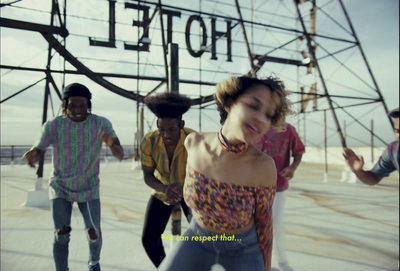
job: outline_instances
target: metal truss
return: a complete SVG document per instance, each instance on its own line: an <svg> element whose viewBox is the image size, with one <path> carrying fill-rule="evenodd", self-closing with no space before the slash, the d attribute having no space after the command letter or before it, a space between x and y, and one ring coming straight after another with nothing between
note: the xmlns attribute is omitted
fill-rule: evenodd
<svg viewBox="0 0 400 271"><path fill-rule="evenodd" d="M80 11L80 0L64 0L62 5L56 0L51 0L50 25L38 18L35 22L7 16L6 10L24 2L16 1L1 6L4 15L0 22L1 27L40 33L48 45L48 60L45 68L1 64L0 68L6 70L19 70L44 73L46 80L44 107L48 106L48 96L52 87L59 98L64 82L55 82L53 74L77 74L86 76L99 85L114 93L137 102L138 108L143 98L157 91L171 91L168 44L179 44L179 74L177 78L181 92L191 97L193 102L201 111L213 104L214 86L229 74L264 77L273 73L282 78L290 91L293 104L298 106L297 113L305 117L313 113L329 111L341 145L347 147L346 138L340 118L349 118L383 142L381 138L360 121L351 109L379 103L387 116L388 109L342 1L314 0L305 1L251 0L224 0L216 1L202 0L190 1L130 0L87 1L89 9ZM354 66L346 66L346 59L358 54L363 71L359 73ZM136 87L129 89L115 83L114 79L136 81ZM51 63L54 51L67 62L62 66ZM91 56L90 51L95 49L104 51L104 58L97 59ZM318 27L318 19L324 17L326 27ZM312 83L304 83L302 78L308 76L313 78ZM69 40L81 43L81 48L70 45ZM47 112L44 108L43 121L46 121ZM313 108L307 107L310 101L314 103ZM329 7L336 12L328 12ZM392 127L393 121L388 117Z"/></svg>

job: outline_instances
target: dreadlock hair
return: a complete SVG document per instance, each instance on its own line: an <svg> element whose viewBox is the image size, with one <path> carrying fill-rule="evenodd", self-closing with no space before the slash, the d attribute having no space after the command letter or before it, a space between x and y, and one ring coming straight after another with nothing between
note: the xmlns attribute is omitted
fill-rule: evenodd
<svg viewBox="0 0 400 271"><path fill-rule="evenodd" d="M182 115L188 111L192 104L191 99L183 95L176 93L168 92L150 96L147 96L144 100L144 102L149 109L159 118L174 118L181 122L182 119Z"/></svg>
<svg viewBox="0 0 400 271"><path fill-rule="evenodd" d="M222 126L225 123L228 113L226 109L231 107L241 95L245 94L252 88L256 86L264 86L270 89L275 113L272 119L272 127L280 127L285 121L286 115L293 113L290 108L290 101L286 99L286 91L283 82L277 78L271 76L265 79L260 79L248 76L234 77L234 76L216 85L218 86L214 96L220 116L220 122Z"/></svg>

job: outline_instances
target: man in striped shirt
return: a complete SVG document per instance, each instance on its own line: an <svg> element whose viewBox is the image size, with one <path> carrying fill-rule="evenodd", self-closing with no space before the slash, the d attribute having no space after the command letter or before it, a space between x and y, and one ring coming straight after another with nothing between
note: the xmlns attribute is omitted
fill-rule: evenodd
<svg viewBox="0 0 400 271"><path fill-rule="evenodd" d="M189 222L191 213L183 199L183 188L186 170L187 153L184 147L184 141L187 135L193 131L192 129L184 128L184 122L181 116L190 109L191 103L191 99L178 94L170 93L165 93L148 97L144 101L147 106L157 117L157 125L158 129L147 134L143 139L141 143L141 160L145 183L154 189L148 203L146 212L142 237L142 242L147 254L157 268L166 256L161 237L167 225L175 204L180 204Z"/></svg>
<svg viewBox="0 0 400 271"><path fill-rule="evenodd" d="M123 149L109 121L105 118L91 113L91 94L88 88L81 84L73 83L64 88L63 95L63 115L47 122L43 126L41 137L31 150L24 154L24 159L29 166L34 167L40 155L44 153L45 149L51 145L53 146L53 170L50 180L50 198L52 202L52 210L55 229L55 235L53 249L53 255L57 271L67 271L71 226L70 228L72 205L76 201L84 220L87 231L90 251L88 267L90 271L100 271L100 253L102 245L102 237L100 224L99 161L101 149L103 141L111 150L113 155L121 160L124 154Z"/></svg>
<svg viewBox="0 0 400 271"><path fill-rule="evenodd" d="M363 157L355 154L353 150L349 148L344 148L343 155L347 164L352 172L356 175L357 179L364 183L372 186L377 184L385 177L389 176L391 172L396 171L396 169L399 173L399 135L399 107L389 112L389 116L394 119L394 130L395 136L397 140L394 141L389 144L384 152L371 170L364 170L364 161Z"/></svg>

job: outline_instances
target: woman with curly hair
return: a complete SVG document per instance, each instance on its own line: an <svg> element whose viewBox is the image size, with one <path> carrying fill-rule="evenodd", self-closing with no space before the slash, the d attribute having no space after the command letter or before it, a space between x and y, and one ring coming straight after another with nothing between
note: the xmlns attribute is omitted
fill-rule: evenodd
<svg viewBox="0 0 400 271"><path fill-rule="evenodd" d="M188 154L186 178L184 188L184 197L187 204L192 209L193 218L188 229L181 239L186 241L179 242L161 265L159 270L182 271L200 271L271 270L272 235L272 208L276 187L277 172L272 158L260 151L254 145L270 128L278 129L284 123L286 114L291 113L282 82L275 78L260 79L243 76L230 78L217 85L217 90L214 96L220 113L222 127L219 132L193 133L186 138L185 144Z"/></svg>

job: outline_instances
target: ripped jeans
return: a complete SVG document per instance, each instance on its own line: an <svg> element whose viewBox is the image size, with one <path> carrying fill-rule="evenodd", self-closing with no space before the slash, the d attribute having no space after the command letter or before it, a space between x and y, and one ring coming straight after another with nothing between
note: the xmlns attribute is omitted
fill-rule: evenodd
<svg viewBox="0 0 400 271"><path fill-rule="evenodd" d="M73 202L68 201L64 199L58 198L52 200L52 211L55 228L55 235L53 247L53 255L57 271L68 271L68 262L69 246L71 227L71 218ZM90 201L77 203L80 211L83 217L87 233L90 252L89 261L93 263L98 262L100 258L100 253L102 245L102 237L100 225L100 216L101 212L100 207L100 199Z"/></svg>

